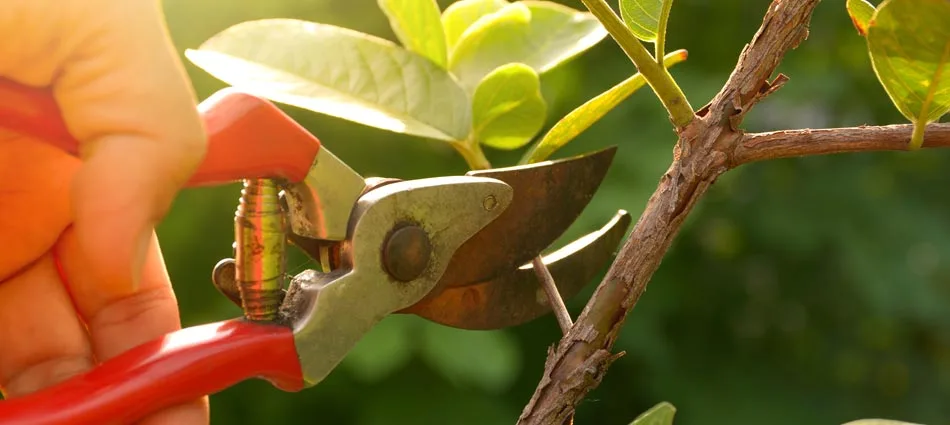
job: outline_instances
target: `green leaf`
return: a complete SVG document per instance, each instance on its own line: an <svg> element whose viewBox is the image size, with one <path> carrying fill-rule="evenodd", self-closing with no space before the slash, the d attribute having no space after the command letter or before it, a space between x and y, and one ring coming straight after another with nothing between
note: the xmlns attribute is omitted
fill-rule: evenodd
<svg viewBox="0 0 950 425"><path fill-rule="evenodd" d="M676 410L674 406L667 402L661 402L639 416L634 421L629 424L631 425L672 425Z"/></svg>
<svg viewBox="0 0 950 425"><path fill-rule="evenodd" d="M380 8L388 18L392 29L402 44L409 50L428 58L444 69L447 65L447 50L445 33L443 29L439 7L435 0L377 0Z"/></svg>
<svg viewBox="0 0 950 425"><path fill-rule="evenodd" d="M867 41L873 67L880 82L896 107L915 127L910 146L914 150L922 145L925 125L937 120L950 110L950 29L950 0L886 0L879 7L869 25Z"/></svg>
<svg viewBox="0 0 950 425"><path fill-rule="evenodd" d="M447 141L464 140L468 135L471 123L470 99L451 75L432 62L389 41L341 27L290 19L264 19L237 24L217 34L201 45L199 49L186 51L186 56L196 65L221 80L236 87L272 100L386 130Z"/></svg>
<svg viewBox="0 0 950 425"><path fill-rule="evenodd" d="M525 0L509 4L498 11L483 17L470 26L459 39L449 58L449 69L469 92L490 72L503 65L515 62L527 64L541 74L572 58L600 42L608 33L594 16L553 2Z"/></svg>
<svg viewBox="0 0 950 425"><path fill-rule="evenodd" d="M866 0L847 0L846 7L850 17L859 34L866 37L868 26L875 12L875 7Z"/></svg>
<svg viewBox="0 0 950 425"><path fill-rule="evenodd" d="M590 127L640 88L646 84L644 77L637 73L592 99L591 99L565 116L555 124L533 148L526 153L521 162L523 164L534 163L546 160L551 155ZM687 59L687 50L677 50L667 55L664 59L664 66L670 67Z"/></svg>
<svg viewBox="0 0 950 425"><path fill-rule="evenodd" d="M671 6L673 0L620 0L619 5L621 16L623 20L634 35L638 38L646 42L657 42L659 37L665 37L665 29Z"/></svg>
<svg viewBox="0 0 950 425"><path fill-rule="evenodd" d="M452 383L462 386L474 386L493 393L499 393L507 390L516 380L521 367L521 358L516 339L503 330L487 331L469 331L442 326L426 321L422 328L421 354L427 363Z"/></svg>
<svg viewBox="0 0 950 425"><path fill-rule="evenodd" d="M530 141L541 129L545 120L547 108L541 93L539 76L531 67L517 62L500 67L486 76L476 88L473 98L473 133L478 141L488 146L498 149L517 149Z"/></svg>
<svg viewBox="0 0 950 425"><path fill-rule="evenodd" d="M458 40L469 27L481 18L485 16L500 10L509 4L507 0L463 0L450 4L442 14L441 18L445 33L447 45L450 52L454 47Z"/></svg>

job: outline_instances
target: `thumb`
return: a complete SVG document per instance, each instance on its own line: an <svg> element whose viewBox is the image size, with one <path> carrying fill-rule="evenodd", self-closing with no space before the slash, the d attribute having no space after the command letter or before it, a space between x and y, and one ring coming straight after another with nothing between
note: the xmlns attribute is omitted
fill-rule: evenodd
<svg viewBox="0 0 950 425"><path fill-rule="evenodd" d="M12 58L0 59L0 72L6 69L11 78L35 85L51 85L69 131L79 140L83 165L75 177L72 187L74 228L86 267L103 289L113 293L130 293L136 289L152 230L168 209L175 195L204 156L205 137L195 105L195 97L183 68L171 45L158 0L12 0L13 20L4 31L19 35L13 39L25 40Z"/></svg>

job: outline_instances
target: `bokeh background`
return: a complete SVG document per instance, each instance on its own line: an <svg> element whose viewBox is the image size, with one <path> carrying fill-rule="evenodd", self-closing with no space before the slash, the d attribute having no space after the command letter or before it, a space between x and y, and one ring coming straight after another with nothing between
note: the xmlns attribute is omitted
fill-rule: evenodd
<svg viewBox="0 0 950 425"><path fill-rule="evenodd" d="M756 424L838 424L861 417L887 417L931 424L950 422L950 150L909 153L870 153L783 160L745 166L722 177L693 213L637 307L630 314L616 349L627 351L577 411L576 424L625 424L659 401L677 405L677 425ZM213 424L513 424L540 378L547 349L561 334L552 316L503 331L475 332L438 327L415 317L396 316L382 322L322 385L296 394L282 393L261 380L243 383L212 397ZM781 69L792 81L752 111L745 123L746 130L903 123L874 77L863 42L851 25L842 0L822 1L814 15L809 39L786 57ZM638 215L669 162L675 138L661 105L649 89L642 89L556 156L561 157L614 145L621 147L602 189L564 240L597 229L619 208ZM216 260L231 255L232 219L240 188L231 186L183 191L159 232L186 326L228 318L240 313L212 288L209 277ZM690 59L672 69L695 109L705 104L726 80L741 50L760 24L769 0L676 0L669 25L668 50L688 48ZM232 24L259 18L290 17L338 25L396 40L374 0L164 0L167 17L178 51L193 47ZM364 175L414 178L463 173L467 168L458 154L442 143L403 136L288 107L287 111L322 139L326 146ZM550 111L547 127L570 110L630 75L634 67L609 37L592 50L541 78ZM200 99L224 85L188 63ZM523 152L487 152L495 166L513 165ZM576 317L595 284L567 304ZM298 254L289 265L294 273L311 266ZM560 0L565 5L583 9L579 0Z"/></svg>

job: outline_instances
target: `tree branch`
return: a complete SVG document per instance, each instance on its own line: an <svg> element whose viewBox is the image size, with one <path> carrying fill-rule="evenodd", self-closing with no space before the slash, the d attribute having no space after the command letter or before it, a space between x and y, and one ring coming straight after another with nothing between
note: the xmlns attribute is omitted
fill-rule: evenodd
<svg viewBox="0 0 950 425"><path fill-rule="evenodd" d="M610 364L620 356L609 353L628 313L635 305L674 239L689 212L714 181L733 164L732 156L743 137L737 128L743 117L754 104L777 89L786 79L781 75L771 83L767 81L787 51L797 46L808 35L807 27L813 10L819 0L774 0L767 12L760 28L741 54L732 75L717 96L680 132L672 164L664 175L629 237L606 275L572 328L549 353L541 380L519 419L518 424L559 424L570 415L588 392L597 387Z"/></svg>
<svg viewBox="0 0 950 425"><path fill-rule="evenodd" d="M867 126L843 128L788 130L760 133L746 134L734 152L733 161L734 166L752 162L773 159L817 155L855 152L895 150L900 151L908 150L914 125ZM950 147L950 124L931 124L926 127L923 148Z"/></svg>

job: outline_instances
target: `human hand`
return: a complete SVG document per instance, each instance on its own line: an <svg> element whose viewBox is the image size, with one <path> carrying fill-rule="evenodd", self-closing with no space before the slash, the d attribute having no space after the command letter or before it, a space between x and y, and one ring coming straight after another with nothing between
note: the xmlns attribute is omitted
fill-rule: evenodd
<svg viewBox="0 0 950 425"><path fill-rule="evenodd" d="M163 217L174 197L204 156L206 142L189 81L172 47L158 0L6 0L0 11L0 76L32 87L51 87L71 134L80 141L80 160L44 143L0 130L0 385L5 397L14 398L53 385L157 336L180 329L177 305L154 233L154 225ZM152 414L143 423L208 424L207 398Z"/></svg>

